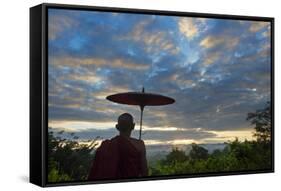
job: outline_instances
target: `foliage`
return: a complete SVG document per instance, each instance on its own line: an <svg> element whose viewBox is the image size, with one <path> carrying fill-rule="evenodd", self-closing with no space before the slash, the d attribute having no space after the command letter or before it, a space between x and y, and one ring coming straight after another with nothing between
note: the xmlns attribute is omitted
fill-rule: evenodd
<svg viewBox="0 0 281 191"><path fill-rule="evenodd" d="M192 145L192 149L189 154L190 158L194 160L207 159L208 157L208 150L203 147L198 146L197 144L193 143Z"/></svg>
<svg viewBox="0 0 281 191"><path fill-rule="evenodd" d="M168 163L168 164L172 163L181 162L185 161L188 157L185 155L184 151L179 150L176 146L175 148L173 148L171 152L166 156L166 161L164 161Z"/></svg>
<svg viewBox="0 0 281 191"><path fill-rule="evenodd" d="M48 133L48 182L57 182L79 180L86 180L90 166L94 156L93 151L97 144L96 139L92 141L89 145L81 144L77 141L78 137L73 133L70 134L71 138L69 139L62 139L60 136L62 136L64 132L62 131L57 133L56 137L52 131Z"/></svg>
<svg viewBox="0 0 281 191"><path fill-rule="evenodd" d="M194 174L198 173L215 172L229 172L234 171L257 170L263 170L271 168L271 151L269 143L265 143L254 141L248 141L240 142L236 139L235 141L228 143L226 147L223 151L215 150L212 154L208 154L204 148L193 143L192 148L188 156L184 151L177 150L176 152L182 154L180 155L171 154L171 153L175 153L174 149L170 154L168 154L165 159L159 161L152 166L149 166L150 170L149 171L151 176L161 175ZM171 161L171 156L174 158ZM181 159L185 158L185 160Z"/></svg>
<svg viewBox="0 0 281 191"><path fill-rule="evenodd" d="M256 112L252 113L248 113L248 115L247 120L251 122L251 124L255 125L255 132L254 136L256 136L258 141L263 141L261 142L270 141L271 133L271 103L269 102L267 102L266 106L264 109L256 110Z"/></svg>
<svg viewBox="0 0 281 191"><path fill-rule="evenodd" d="M155 160L149 164L149 176L186 174L227 172L236 171L259 170L271 169L271 156L271 110L270 103L268 102L266 107L253 113L248 113L247 120L254 124L255 132L254 136L257 138L257 141L247 141L241 142L237 139L231 142L228 142L223 150L216 150L208 154L208 150L201 146L193 143L191 150L188 154L184 151L174 147L171 152L163 159L159 160ZM63 131L56 133L57 137L53 132L48 132L48 182L58 182L73 181L77 180L81 181L86 179L90 169L91 163L94 157L94 151L97 144L95 138L89 145L81 144L77 141L78 137L73 133L70 134L72 138L68 139L62 139L64 132Z"/></svg>
<svg viewBox="0 0 281 191"><path fill-rule="evenodd" d="M216 150L209 155L208 150L196 144L192 144L192 148L188 156L184 151L177 150L173 150L167 155L165 159L158 161L152 165L149 166L149 172L151 176L160 175L192 174L211 172L227 172L236 171L259 170L271 169L272 154L271 153L271 105L269 101L265 108L248 114L247 119L249 121L255 126L255 133L254 135L257 139L257 141L249 141L239 142L237 138L233 141L227 143L226 147L222 150Z"/></svg>

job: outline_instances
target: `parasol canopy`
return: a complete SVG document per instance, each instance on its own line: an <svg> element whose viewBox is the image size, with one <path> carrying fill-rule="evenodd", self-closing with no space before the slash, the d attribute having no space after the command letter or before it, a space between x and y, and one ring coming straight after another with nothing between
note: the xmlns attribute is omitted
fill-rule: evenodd
<svg viewBox="0 0 281 191"><path fill-rule="evenodd" d="M120 93L108 96L107 97L106 99L110 100L110 101L122 104L132 105L147 106L157 106L171 104L175 102L175 100L166 96L161 95L157 94L148 93L140 92L128 92L126 93Z"/></svg>
<svg viewBox="0 0 281 191"><path fill-rule="evenodd" d="M158 106L171 104L175 102L176 101L172 98L158 94L146 93L143 87L142 92L133 92L119 93L111 95L106 97L106 99L116 103L131 105L136 105L140 106L141 111L140 130L139 139L141 139L142 124L142 120L143 112L145 106Z"/></svg>

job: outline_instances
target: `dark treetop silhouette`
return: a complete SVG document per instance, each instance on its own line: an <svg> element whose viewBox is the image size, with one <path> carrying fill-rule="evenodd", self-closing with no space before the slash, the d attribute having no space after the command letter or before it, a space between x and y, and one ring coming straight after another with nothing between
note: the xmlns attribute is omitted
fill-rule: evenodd
<svg viewBox="0 0 281 191"><path fill-rule="evenodd" d="M112 179L133 178L147 176L148 172L146 156L146 151L145 146L143 141L131 137L131 132L134 128L135 124L133 121L133 117L128 113L124 113L118 117L118 124L116 124L116 128L119 132L119 136L116 136L110 140L106 140L102 142L101 146L97 150L95 156L88 178L88 180L105 180Z"/></svg>

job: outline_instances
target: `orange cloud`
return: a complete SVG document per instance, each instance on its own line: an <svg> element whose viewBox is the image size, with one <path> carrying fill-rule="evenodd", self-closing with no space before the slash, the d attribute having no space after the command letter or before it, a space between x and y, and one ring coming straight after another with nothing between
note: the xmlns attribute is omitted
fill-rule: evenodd
<svg viewBox="0 0 281 191"><path fill-rule="evenodd" d="M205 66L211 65L212 64L220 58L222 53L220 52L215 52L211 54L209 54L207 55L203 63Z"/></svg>
<svg viewBox="0 0 281 191"><path fill-rule="evenodd" d="M260 21L254 22L255 21L251 22L251 24L249 28L249 31L252 32L257 32L266 27L269 27L270 25L270 23L268 22L262 22Z"/></svg>
<svg viewBox="0 0 281 191"><path fill-rule="evenodd" d="M149 68L149 65L148 65L141 63L135 63L124 59L118 58L110 60L108 59L92 57L94 58L85 58L65 57L61 57L59 58L54 58L50 61L55 65L59 65L76 66L90 65L103 66L107 66L117 68L124 68L134 70L145 70Z"/></svg>
<svg viewBox="0 0 281 191"><path fill-rule="evenodd" d="M136 24L131 32L124 37L121 37L118 39L123 40L131 40L144 43L145 47L143 48L148 52L152 52L167 51L171 53L172 54L177 54L179 51L179 47L177 47L175 43L170 39L169 40L167 31L148 32L145 28L151 24L152 24L153 19L147 19L149 20L144 20Z"/></svg>
<svg viewBox="0 0 281 191"><path fill-rule="evenodd" d="M178 24L180 32L184 34L187 38L191 39L198 34L199 29L198 29L196 24L195 21L197 19L193 18L180 18Z"/></svg>
<svg viewBox="0 0 281 191"><path fill-rule="evenodd" d="M212 48L217 46L222 45L225 47L230 49L235 47L239 42L239 38L238 37L224 36L217 37L215 36L207 36L200 42L200 46L204 47L205 48Z"/></svg>

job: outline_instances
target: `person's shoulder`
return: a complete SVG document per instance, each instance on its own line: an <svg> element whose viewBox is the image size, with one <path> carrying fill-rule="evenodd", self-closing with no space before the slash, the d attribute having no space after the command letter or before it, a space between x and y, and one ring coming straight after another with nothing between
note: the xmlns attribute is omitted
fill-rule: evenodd
<svg viewBox="0 0 281 191"><path fill-rule="evenodd" d="M139 145L144 146L145 146L144 141L142 140L140 140L132 137L130 138L131 140L132 141Z"/></svg>
<svg viewBox="0 0 281 191"><path fill-rule="evenodd" d="M133 137L130 137L131 140L138 142L143 142L143 140L140 140Z"/></svg>
<svg viewBox="0 0 281 191"><path fill-rule="evenodd" d="M114 137L109 140L111 142L113 142L119 139L120 135L119 137L118 135Z"/></svg>
<svg viewBox="0 0 281 191"><path fill-rule="evenodd" d="M101 143L101 144L97 150L97 151L101 152L105 153L103 152L108 152L108 150L112 150L111 151L116 149L118 145L117 142L118 142L118 138L117 140L115 136L114 138L108 139L103 140Z"/></svg>
<svg viewBox="0 0 281 191"><path fill-rule="evenodd" d="M104 140L101 142L99 148L98 146L98 150L100 150L106 146L107 145L109 145L107 144L111 141L107 139L105 140Z"/></svg>
<svg viewBox="0 0 281 191"><path fill-rule="evenodd" d="M115 142L115 137L111 139L106 139L102 141L99 147L99 149L106 149Z"/></svg>

